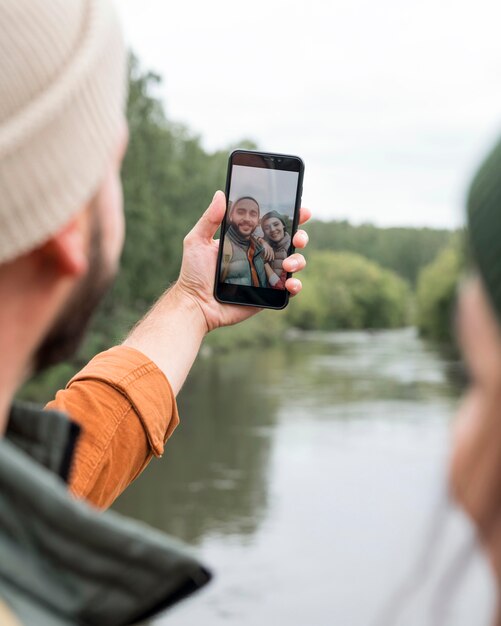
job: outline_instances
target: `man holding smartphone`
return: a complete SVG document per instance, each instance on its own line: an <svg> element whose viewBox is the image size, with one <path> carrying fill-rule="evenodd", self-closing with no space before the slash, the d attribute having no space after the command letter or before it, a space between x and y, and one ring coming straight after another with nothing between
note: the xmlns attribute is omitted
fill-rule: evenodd
<svg viewBox="0 0 501 626"><path fill-rule="evenodd" d="M221 280L229 284L259 287L267 287L264 258L264 248L254 235L255 231L259 224L260 210L259 204L256 199L250 196L245 196L237 199L232 205L228 218L229 223L224 246L221 273Z"/></svg>
<svg viewBox="0 0 501 626"><path fill-rule="evenodd" d="M30 375L72 354L96 303L117 270L124 234L120 165L128 142L124 113L126 55L116 15L110 0L0 0L0 51L10 62L0 65L0 451L0 611L2 623L47 624L129 624L145 619L205 584L209 572L176 542L110 513L100 514L79 499L103 508L109 505L162 449L178 422L175 398L197 354L204 335L215 328L243 321L257 309L219 304L213 297L212 288L218 251L214 236L226 212L224 193L216 192L212 203L185 240L182 267L177 284L161 296L149 314L134 329L124 343L96 356L44 410L12 402L17 390ZM289 272L304 268L304 258L297 253L283 262ZM301 291L300 280L289 278L286 286L292 294ZM294 243L299 248L307 245L306 233L298 232Z"/></svg>

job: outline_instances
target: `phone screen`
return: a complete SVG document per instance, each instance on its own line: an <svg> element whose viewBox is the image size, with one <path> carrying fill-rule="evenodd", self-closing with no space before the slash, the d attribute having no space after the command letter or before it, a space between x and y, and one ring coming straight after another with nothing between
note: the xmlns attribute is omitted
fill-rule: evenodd
<svg viewBox="0 0 501 626"><path fill-rule="evenodd" d="M235 151L230 158L227 185L227 209L222 230L216 286L216 296L220 301L282 309L287 304L288 296L284 283L289 276L282 266L284 259L293 252L292 237L297 227L298 211L300 202L303 167L302 161L297 157L242 151Z"/></svg>

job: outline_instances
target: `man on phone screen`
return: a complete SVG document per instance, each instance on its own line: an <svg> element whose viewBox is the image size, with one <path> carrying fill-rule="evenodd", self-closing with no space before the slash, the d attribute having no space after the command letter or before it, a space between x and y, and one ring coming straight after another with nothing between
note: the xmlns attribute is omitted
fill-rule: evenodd
<svg viewBox="0 0 501 626"><path fill-rule="evenodd" d="M254 235L255 231L259 224L260 210L259 204L256 199L250 196L244 196L236 200L231 207L229 215L229 224L223 248L223 256L221 274L222 282L239 285L258 287L266 287L267 285L264 263L264 248Z"/></svg>

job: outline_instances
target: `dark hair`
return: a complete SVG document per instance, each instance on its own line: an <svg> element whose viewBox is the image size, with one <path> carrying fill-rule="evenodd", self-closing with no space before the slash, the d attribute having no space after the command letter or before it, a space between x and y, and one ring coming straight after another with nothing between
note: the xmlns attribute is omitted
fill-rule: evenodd
<svg viewBox="0 0 501 626"><path fill-rule="evenodd" d="M241 197L240 197L232 203L232 205L231 210L232 208L232 211L236 204L242 200L246 200L247 199L252 201L255 202L258 208L258 210L260 210L260 206L258 202L254 197L250 196L243 196Z"/></svg>

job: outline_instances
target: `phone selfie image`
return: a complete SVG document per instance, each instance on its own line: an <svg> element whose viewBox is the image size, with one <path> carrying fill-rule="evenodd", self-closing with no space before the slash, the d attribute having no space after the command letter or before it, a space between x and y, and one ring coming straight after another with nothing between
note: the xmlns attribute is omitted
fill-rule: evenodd
<svg viewBox="0 0 501 626"><path fill-rule="evenodd" d="M216 296L220 301L282 309L287 304L288 296L285 286L288 275L283 268L283 260L293 252L292 238L297 226L297 216L301 193L303 166L300 158L272 154L237 151L230 156L227 186L227 209L221 237L220 252L216 285Z"/></svg>

